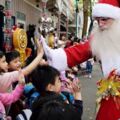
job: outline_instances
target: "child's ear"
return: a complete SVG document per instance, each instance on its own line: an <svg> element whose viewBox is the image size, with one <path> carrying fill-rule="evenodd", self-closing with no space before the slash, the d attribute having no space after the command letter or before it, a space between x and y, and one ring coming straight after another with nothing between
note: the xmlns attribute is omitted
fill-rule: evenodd
<svg viewBox="0 0 120 120"><path fill-rule="evenodd" d="M46 88L47 91L53 91L53 85L52 84L48 84L48 86Z"/></svg>

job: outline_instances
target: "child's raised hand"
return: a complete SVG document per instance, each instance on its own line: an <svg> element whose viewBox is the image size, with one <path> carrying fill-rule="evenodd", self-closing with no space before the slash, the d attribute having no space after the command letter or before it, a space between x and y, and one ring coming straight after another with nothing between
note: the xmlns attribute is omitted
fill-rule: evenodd
<svg viewBox="0 0 120 120"><path fill-rule="evenodd" d="M35 39L35 41L37 49L37 54L41 54L43 57L44 52L43 47L39 40L40 39Z"/></svg>
<svg viewBox="0 0 120 120"><path fill-rule="evenodd" d="M71 80L67 78L67 80L65 84L67 89L69 89L73 94L72 82Z"/></svg>
<svg viewBox="0 0 120 120"><path fill-rule="evenodd" d="M48 62L43 59L42 59L39 64L40 66L47 65L48 65Z"/></svg>
<svg viewBox="0 0 120 120"><path fill-rule="evenodd" d="M75 100L82 100L81 93L81 87L80 82L78 83L79 82L74 82L72 88L73 86L73 93Z"/></svg>
<svg viewBox="0 0 120 120"><path fill-rule="evenodd" d="M81 88L81 87L80 83L75 82L77 83L73 82L72 89L73 87L73 93L77 93L80 92Z"/></svg>

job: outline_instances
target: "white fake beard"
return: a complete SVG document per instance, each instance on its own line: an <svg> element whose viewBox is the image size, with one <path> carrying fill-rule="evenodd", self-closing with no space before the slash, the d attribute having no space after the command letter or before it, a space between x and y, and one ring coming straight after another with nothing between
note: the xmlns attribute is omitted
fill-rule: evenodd
<svg viewBox="0 0 120 120"><path fill-rule="evenodd" d="M91 41L91 47L93 55L95 55L100 61L101 59L103 71L104 75L108 75L111 70L120 68L120 31L119 33L120 29L120 21L114 20L116 21L112 21L114 22L110 28L103 31L99 30L99 28L97 27L93 30L93 34L94 36L92 40Z"/></svg>
<svg viewBox="0 0 120 120"><path fill-rule="evenodd" d="M107 55L106 57L110 56L108 55L112 56L111 55L113 56L117 54L118 55L120 55L120 31L119 33L120 29L120 21L118 21L116 20L110 28L103 31L100 31L98 27L97 27L93 30L93 34L94 36L91 42L91 46L93 55L97 56L100 60L103 56L104 58L106 54Z"/></svg>

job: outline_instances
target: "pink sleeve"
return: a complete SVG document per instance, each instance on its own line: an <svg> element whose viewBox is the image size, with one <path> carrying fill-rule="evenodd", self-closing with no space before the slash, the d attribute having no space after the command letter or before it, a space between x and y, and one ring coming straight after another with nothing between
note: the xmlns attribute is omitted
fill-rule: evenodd
<svg viewBox="0 0 120 120"><path fill-rule="evenodd" d="M91 48L90 49L90 44L88 41L83 44L79 44L65 49L65 50L67 57L67 62L69 67L72 67L85 61L92 57Z"/></svg>
<svg viewBox="0 0 120 120"><path fill-rule="evenodd" d="M13 93L0 93L0 101L5 105L9 105L14 102L17 101L20 97L23 91L24 87L24 85L17 85L16 88L11 92Z"/></svg>
<svg viewBox="0 0 120 120"><path fill-rule="evenodd" d="M13 82L18 81L19 77L19 71L13 71L15 72L10 72L4 73L1 75L0 76L0 92L7 92L8 88L12 85Z"/></svg>
<svg viewBox="0 0 120 120"><path fill-rule="evenodd" d="M12 83L18 81L20 72L18 71L15 71L6 73L6 75L7 73L6 78L10 79L8 80L12 82Z"/></svg>

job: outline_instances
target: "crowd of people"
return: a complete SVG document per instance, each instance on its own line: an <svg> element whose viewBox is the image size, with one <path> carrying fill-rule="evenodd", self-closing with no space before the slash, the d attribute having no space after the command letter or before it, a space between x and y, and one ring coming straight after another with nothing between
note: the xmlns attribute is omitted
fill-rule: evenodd
<svg viewBox="0 0 120 120"><path fill-rule="evenodd" d="M26 60L26 66L21 67L20 59L20 55L18 51L11 51L7 53L0 52L0 120L9 120L13 119L18 120L56 120L54 119L63 120L81 120L83 111L83 104L81 92L81 86L79 78L77 76L80 66L80 64L86 61L85 66L86 72L89 78L92 78L93 56L99 61L105 78L98 82L99 90L98 88L99 100L99 108L96 116L96 120L120 120L120 91L119 87L120 83L119 60L120 60L119 49L119 40L120 36L119 32L120 22L120 2L117 0L100 0L94 7L92 15L94 19L98 24L93 30L93 31L89 37L83 41L78 39L71 34L67 41L65 35L60 35L60 41L57 37L55 33L52 28L49 32L50 40L49 38L47 42L47 35L43 28L40 32L40 36L35 36L34 43L36 49L32 48L33 52L31 56ZM109 13L112 9L113 14ZM30 33L34 36L34 33Z"/></svg>
<svg viewBox="0 0 120 120"><path fill-rule="evenodd" d="M120 26L120 1L118 0L99 0L99 2L94 6L92 16L94 20L97 24L94 27L90 35L86 41L86 42L80 44L74 45L65 49L56 49L54 50L48 47L43 37L41 37L41 39L45 53L48 59L49 64L61 71L67 69L68 67L72 67L88 60L93 57L95 57L99 62L101 66L104 78L99 81L97 85L98 85L98 91L97 93L98 97L97 101L98 105L96 120L119 120L120 118L120 91L119 87L120 83L119 84L120 78L120 67L119 63L120 59L119 51L119 45L120 39L119 41L120 36L119 32ZM59 56L59 58L56 57Z"/></svg>
<svg viewBox="0 0 120 120"><path fill-rule="evenodd" d="M0 119L7 120L12 120L10 119L17 120L21 120L25 119L26 120L41 120L44 116L44 120L51 119L56 119L56 116L57 117L62 120L66 120L75 118L76 120L80 120L82 115L83 109L83 103L81 93L80 81L77 77L77 74L78 70L74 68L61 72L57 70L57 69L53 67L48 65L47 60L46 62L43 58L43 54L44 56L43 50L38 39L35 41L37 50L36 52L37 54L33 60L29 57L26 61L26 66L22 68L21 69L20 54L19 52L15 50L5 53L1 51L0 52L0 85L0 91L1 89L0 96Z"/></svg>

